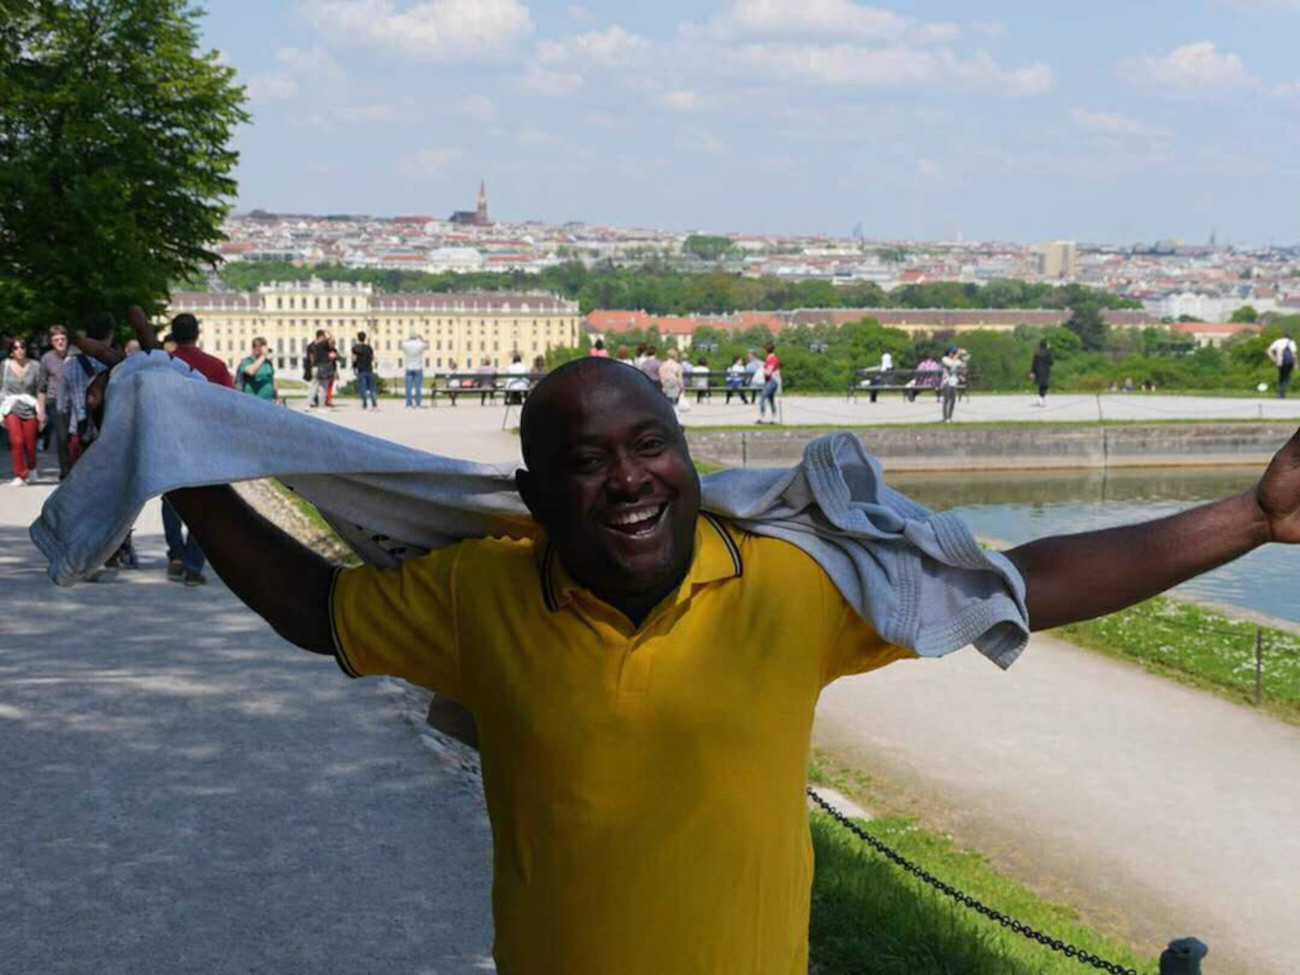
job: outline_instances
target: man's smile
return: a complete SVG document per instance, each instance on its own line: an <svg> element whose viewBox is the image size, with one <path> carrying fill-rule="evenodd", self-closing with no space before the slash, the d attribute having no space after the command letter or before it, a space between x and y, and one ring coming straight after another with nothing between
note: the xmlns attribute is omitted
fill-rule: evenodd
<svg viewBox="0 0 1300 975"><path fill-rule="evenodd" d="M664 521L664 515L670 505L666 502L651 504L644 504L628 508L606 516L602 520L603 527L622 536L640 539L652 536Z"/></svg>

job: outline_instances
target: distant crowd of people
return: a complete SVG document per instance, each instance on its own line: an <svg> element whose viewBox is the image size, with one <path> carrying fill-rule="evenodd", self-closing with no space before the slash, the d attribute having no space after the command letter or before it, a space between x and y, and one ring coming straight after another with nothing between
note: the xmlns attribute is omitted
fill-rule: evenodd
<svg viewBox="0 0 1300 975"><path fill-rule="evenodd" d="M694 392L697 405L711 399L713 391L710 384L711 372L708 360L700 356L694 364L675 347L669 347L661 361L657 346L643 342L635 347L619 346L613 358L640 371L658 387L679 412L687 412L691 409L690 393ZM744 357L737 357L725 371L720 392L725 392L725 405L737 397L745 406L755 402L759 407L758 423L777 423L777 398L782 390L781 361L772 342L766 342L761 353L751 348ZM603 340L597 338L589 354L596 357L612 357Z"/></svg>

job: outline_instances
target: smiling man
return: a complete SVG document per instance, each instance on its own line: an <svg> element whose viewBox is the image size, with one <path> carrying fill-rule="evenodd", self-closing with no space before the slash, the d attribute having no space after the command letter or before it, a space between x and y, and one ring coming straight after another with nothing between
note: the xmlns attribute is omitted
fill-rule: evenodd
<svg viewBox="0 0 1300 975"><path fill-rule="evenodd" d="M232 590L288 639L307 650L333 655L348 675L393 674L464 704L477 722L494 844L495 957L502 973L754 973L806 974L811 855L804 791L811 730L818 695L830 681L913 656L910 649L889 644L855 613L824 571L806 553L778 539L754 536L700 509L700 487L681 427L656 385L632 366L588 356L553 371L530 396L521 421L526 470L517 473L517 488L543 531L536 541L469 539L391 568L335 569L255 514L227 486L179 490L168 495ZM1034 542L1006 553L1024 576L1031 625L1038 629L1112 612L1271 541L1300 542L1300 436L1282 449L1255 490L1156 522Z"/></svg>

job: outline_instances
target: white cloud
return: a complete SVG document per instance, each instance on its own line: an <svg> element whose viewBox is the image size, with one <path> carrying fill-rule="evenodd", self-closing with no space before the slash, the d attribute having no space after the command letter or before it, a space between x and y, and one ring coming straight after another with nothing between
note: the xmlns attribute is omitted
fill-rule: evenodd
<svg viewBox="0 0 1300 975"><path fill-rule="evenodd" d="M418 60L436 62L460 62L495 59L504 55L532 33L534 26L529 10L518 0L427 0L399 8L395 0L308 0L308 16L317 28L341 41L361 43Z"/></svg>
<svg viewBox="0 0 1300 975"><path fill-rule="evenodd" d="M307 50L291 47L281 48L276 54L276 60L283 64L297 76L318 80L337 80L343 78L343 71L330 55L317 45Z"/></svg>
<svg viewBox="0 0 1300 975"><path fill-rule="evenodd" d="M1249 73L1240 57L1231 53L1220 53L1213 42L1203 41L1178 47L1168 55L1133 59L1120 64L1119 69L1122 74L1137 82L1174 94L1220 93L1258 86L1258 80Z"/></svg>
<svg viewBox="0 0 1300 975"><path fill-rule="evenodd" d="M1070 113L1072 121L1077 128L1090 134L1108 137L1139 137L1157 134L1158 130L1128 117L1117 113L1096 112L1076 107Z"/></svg>
<svg viewBox="0 0 1300 975"><path fill-rule="evenodd" d="M1005 23L998 21L981 21L971 25L973 30L981 36L991 39L996 39L1005 35L1007 29Z"/></svg>
<svg viewBox="0 0 1300 975"><path fill-rule="evenodd" d="M445 147L424 149L398 157L399 167L404 174L412 176L431 177L440 175L463 157L462 149Z"/></svg>
<svg viewBox="0 0 1300 975"><path fill-rule="evenodd" d="M614 25L603 31L582 34L573 39L580 55L607 67L618 67L649 48L649 42L645 39L629 32L620 26Z"/></svg>
<svg viewBox="0 0 1300 975"><path fill-rule="evenodd" d="M518 142L521 146L533 148L555 146L561 144L561 139L557 136L539 129L531 125L526 125L519 130L517 137Z"/></svg>
<svg viewBox="0 0 1300 975"><path fill-rule="evenodd" d="M983 51L965 61L946 49L920 50L904 47L871 48L854 45L779 44L747 44L734 51L738 62L752 69L784 80L833 85L892 87L949 84L983 88L1014 96L1030 96L1043 94L1051 89L1055 78L1049 66L1040 63L1016 69L1004 69Z"/></svg>
<svg viewBox="0 0 1300 975"><path fill-rule="evenodd" d="M299 93L298 80L286 72L274 73L253 75L248 79L247 86L249 99L256 103L291 99Z"/></svg>
<svg viewBox="0 0 1300 975"><path fill-rule="evenodd" d="M468 95L453 101L448 108L447 112L451 115L485 122L494 120L497 116L496 105L490 97L483 95Z"/></svg>
<svg viewBox="0 0 1300 975"><path fill-rule="evenodd" d="M577 91L583 84L583 79L579 72L549 69L536 64L530 64L523 75L519 79L519 84L524 91L531 94L548 97L560 97L570 95Z"/></svg>
<svg viewBox="0 0 1300 975"><path fill-rule="evenodd" d="M732 0L729 6L710 23L716 32L725 36L771 37L810 36L835 37L849 36L879 40L896 40L908 30L909 21L889 10L862 5L848 0L805 0L795 3L784 0Z"/></svg>
<svg viewBox="0 0 1300 975"><path fill-rule="evenodd" d="M706 96L690 89L677 89L657 95L653 100L657 105L671 112L686 113L693 113L713 110L720 107L721 99L716 96Z"/></svg>

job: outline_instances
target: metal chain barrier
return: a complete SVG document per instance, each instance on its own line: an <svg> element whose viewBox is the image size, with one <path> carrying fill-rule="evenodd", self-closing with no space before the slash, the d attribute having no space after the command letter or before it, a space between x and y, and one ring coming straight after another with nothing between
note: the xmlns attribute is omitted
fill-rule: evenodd
<svg viewBox="0 0 1300 975"><path fill-rule="evenodd" d="M1103 959L1096 955L1045 934L984 904L938 879L916 864L901 855L864 830L815 792L811 787L806 791L812 801L843 826L873 849L907 872L959 903L1008 929L1053 951L1058 952L1085 965L1116 975L1138 975L1137 971Z"/></svg>

